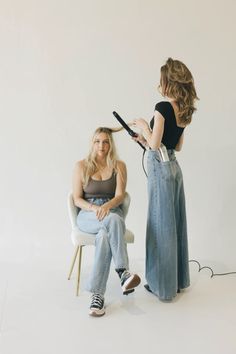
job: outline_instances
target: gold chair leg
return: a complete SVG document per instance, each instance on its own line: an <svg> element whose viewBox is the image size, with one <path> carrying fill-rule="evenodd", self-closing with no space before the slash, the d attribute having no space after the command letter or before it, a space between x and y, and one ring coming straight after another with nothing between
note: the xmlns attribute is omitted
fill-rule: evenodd
<svg viewBox="0 0 236 354"><path fill-rule="evenodd" d="M79 257L78 264L78 270L77 283L77 287L76 294L78 297L79 292L79 288L80 276L81 268L82 252L82 247L84 246L79 246L79 255L78 259Z"/></svg>
<svg viewBox="0 0 236 354"><path fill-rule="evenodd" d="M74 267L74 266L77 256L80 246L78 246L75 251L74 257L72 263L70 270L69 277L68 275L68 279L69 281Z"/></svg>

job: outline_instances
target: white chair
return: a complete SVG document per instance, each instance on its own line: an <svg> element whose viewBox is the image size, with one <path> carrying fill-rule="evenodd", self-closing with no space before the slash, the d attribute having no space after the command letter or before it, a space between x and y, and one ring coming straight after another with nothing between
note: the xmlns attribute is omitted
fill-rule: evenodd
<svg viewBox="0 0 236 354"><path fill-rule="evenodd" d="M68 209L70 221L72 229L71 236L72 242L75 247L75 253L72 262L68 278L69 281L76 261L78 255L78 266L77 283L76 294L78 297L79 289L79 285L81 268L82 252L82 248L87 245L95 245L95 238L94 234L87 233L80 231L77 225L76 220L78 213L80 209L75 206L72 193L69 193L68 198ZM126 218L128 211L130 203L130 195L126 192L124 200L121 207L122 207L124 218ZM134 243L134 234L130 230L126 229L125 237L126 243Z"/></svg>

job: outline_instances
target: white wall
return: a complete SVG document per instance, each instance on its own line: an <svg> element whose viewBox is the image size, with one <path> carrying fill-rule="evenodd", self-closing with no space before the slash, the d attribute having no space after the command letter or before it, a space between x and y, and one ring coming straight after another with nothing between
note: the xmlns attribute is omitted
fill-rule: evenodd
<svg viewBox="0 0 236 354"><path fill-rule="evenodd" d="M87 153L89 140L95 128L101 125L111 126L116 123L111 112L116 109L127 121L139 116L151 119L156 101L161 99L156 89L159 79L159 68L169 56L184 61L193 73L199 97L198 110L191 126L187 129L184 148L179 157L184 174L188 214L190 258L196 258L217 266L219 271L236 267L235 254L236 241L235 237L235 137L236 53L234 16L236 8L234 0L218 1L208 0L204 1L184 0L175 1L101 0L87 1L73 0L8 1L0 0L0 115L1 123L0 152L1 156L0 191L0 257L3 262L25 262L35 257L44 259L54 252L51 259L53 263L73 251L69 236L70 231L66 207L66 196L71 187L72 170L76 160L84 158ZM136 244L129 247L131 257L144 258L146 209L147 205L146 182L141 166L141 149L123 132L115 136L120 157L127 162L129 180L128 189L132 198L132 203L127 221L128 226L136 232Z"/></svg>

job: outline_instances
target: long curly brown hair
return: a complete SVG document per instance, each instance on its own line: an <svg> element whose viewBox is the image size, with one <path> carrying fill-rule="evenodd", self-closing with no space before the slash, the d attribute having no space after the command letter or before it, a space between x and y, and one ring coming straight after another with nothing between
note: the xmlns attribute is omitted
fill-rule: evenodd
<svg viewBox="0 0 236 354"><path fill-rule="evenodd" d="M192 116L196 109L194 105L195 100L199 99L197 96L196 90L194 84L194 80L192 75L190 71L182 61L176 60L171 59L173 58L168 58L165 64L161 67L161 71L160 84L162 91L163 95L174 99L176 103L178 108L178 112L177 117L180 123L184 125L190 124L192 120Z"/></svg>

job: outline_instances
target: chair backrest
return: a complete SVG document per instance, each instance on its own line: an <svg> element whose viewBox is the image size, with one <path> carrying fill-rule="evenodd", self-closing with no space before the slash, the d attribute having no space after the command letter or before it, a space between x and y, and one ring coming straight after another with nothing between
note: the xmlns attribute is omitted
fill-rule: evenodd
<svg viewBox="0 0 236 354"><path fill-rule="evenodd" d="M73 194L70 192L68 195L67 205L68 207L69 218L71 223L72 229L76 228L77 226L77 221L76 223L77 216L79 212L80 208L79 208L76 206L75 206L73 198ZM130 204L130 199L131 201L130 195L126 191L124 200L121 206L124 216L124 220L125 219L128 213L129 208Z"/></svg>
<svg viewBox="0 0 236 354"><path fill-rule="evenodd" d="M76 228L77 226L76 220L77 218L78 213L80 209L76 206L75 206L73 198L73 194L70 192L68 195L67 205L68 207L69 218L71 223L72 229Z"/></svg>
<svg viewBox="0 0 236 354"><path fill-rule="evenodd" d="M129 193L127 192L126 191L125 196L123 203L121 204L121 208L123 212L124 216L124 218L125 220L128 213L129 208L131 199Z"/></svg>

